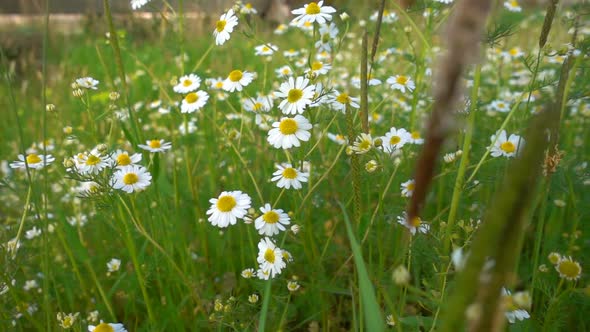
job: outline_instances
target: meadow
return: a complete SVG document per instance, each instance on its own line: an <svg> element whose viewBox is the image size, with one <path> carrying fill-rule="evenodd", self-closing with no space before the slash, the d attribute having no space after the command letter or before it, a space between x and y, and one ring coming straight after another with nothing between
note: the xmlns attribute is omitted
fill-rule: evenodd
<svg viewBox="0 0 590 332"><path fill-rule="evenodd" d="M262 20L248 4L239 4L200 22L186 18L182 8L165 7L149 21L114 22L106 1L105 16L87 26L83 35L62 36L47 20L36 56L10 57L8 48L1 51L0 125L0 331L383 331L590 331L589 237L590 157L590 8L587 4L528 7L515 1L494 2L481 20L472 21L473 36L456 33L451 22L466 15L464 4L478 0L425 1L403 8L396 2L310 2L295 10L290 19L280 24ZM464 36L481 40L464 49L456 49ZM460 69L454 82L446 74L454 60ZM131 0L130 7L150 6L149 1Z"/></svg>

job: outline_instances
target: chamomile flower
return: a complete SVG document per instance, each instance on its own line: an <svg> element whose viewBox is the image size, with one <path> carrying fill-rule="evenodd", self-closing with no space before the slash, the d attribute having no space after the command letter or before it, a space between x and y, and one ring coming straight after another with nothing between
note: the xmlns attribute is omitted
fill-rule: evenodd
<svg viewBox="0 0 590 332"><path fill-rule="evenodd" d="M504 58L506 60L511 60L524 56L524 52L518 47L514 47L506 51L502 52L501 54Z"/></svg>
<svg viewBox="0 0 590 332"><path fill-rule="evenodd" d="M287 213L286 213L281 209L272 209L269 203L259 209L263 213L255 221L255 227L258 231L260 235L271 236L278 234L281 231L285 231L286 227L285 226L290 224L290 219Z"/></svg>
<svg viewBox="0 0 590 332"><path fill-rule="evenodd" d="M280 67L275 70L276 75L281 78L286 78L293 75L294 74L293 71L290 66L286 65L281 67Z"/></svg>
<svg viewBox="0 0 590 332"><path fill-rule="evenodd" d="M216 78L209 78L205 80L206 85L210 87L209 88L216 90L222 90L223 88L223 83L224 79L220 77Z"/></svg>
<svg viewBox="0 0 590 332"><path fill-rule="evenodd" d="M204 91L200 90L198 91L189 93L183 98L181 106L181 113L193 113L199 110L204 107L208 100L210 96Z"/></svg>
<svg viewBox="0 0 590 332"><path fill-rule="evenodd" d="M509 0L504 2L504 7L510 11L513 12L520 12L522 9L519 4L518 1L514 0Z"/></svg>
<svg viewBox="0 0 590 332"><path fill-rule="evenodd" d="M329 52L331 51L332 45L335 41L338 35L339 31L337 27L333 22L329 24L325 24L320 26L319 31L320 38L315 44L315 48L320 52L324 51Z"/></svg>
<svg viewBox="0 0 590 332"><path fill-rule="evenodd" d="M293 167L290 163L285 163L276 165L277 169L273 174L273 176L271 179L272 182L277 182L276 184L278 188L283 188L288 189L292 188L297 190L302 188L302 182L308 182L309 173L305 172Z"/></svg>
<svg viewBox="0 0 590 332"><path fill-rule="evenodd" d="M313 78L318 76L327 74L332 68L333 67L329 64L325 64L320 61L314 61L313 63L312 61L310 68L308 68L305 72L308 76L309 77Z"/></svg>
<svg viewBox="0 0 590 332"><path fill-rule="evenodd" d="M240 13L245 14L257 14L258 12L253 6L251 3L244 3L240 8Z"/></svg>
<svg viewBox="0 0 590 332"><path fill-rule="evenodd" d="M78 87L88 89L96 90L99 83L99 81L91 77L84 77L76 79L75 83Z"/></svg>
<svg viewBox="0 0 590 332"><path fill-rule="evenodd" d="M361 87L361 80L360 76L353 76L351 79L351 83L355 88L360 89ZM375 78L369 77L368 78L368 86L376 86L382 84L381 80Z"/></svg>
<svg viewBox="0 0 590 332"><path fill-rule="evenodd" d="M268 96L259 96L256 98L248 98L243 101L243 105L244 109L250 112L258 113L265 112L269 112L273 105L272 99Z"/></svg>
<svg viewBox="0 0 590 332"><path fill-rule="evenodd" d="M93 151L79 155L77 156L79 157L78 170L81 174L97 174L107 167L111 165L112 161L108 155L103 155L95 149Z"/></svg>
<svg viewBox="0 0 590 332"><path fill-rule="evenodd" d="M327 137L332 141L340 145L346 144L348 141L346 137L344 135L340 134L327 133Z"/></svg>
<svg viewBox="0 0 590 332"><path fill-rule="evenodd" d="M255 47L255 55L262 56L269 56L273 54L274 52L278 51L278 47L276 45L270 44L264 44Z"/></svg>
<svg viewBox="0 0 590 332"><path fill-rule="evenodd" d="M398 90L404 93L407 91L411 92L414 90L415 86L414 82L412 80L409 76L401 75L390 76L386 81L387 83L391 85L391 89L396 90Z"/></svg>
<svg viewBox="0 0 590 332"><path fill-rule="evenodd" d="M269 130L267 141L276 148L288 149L292 147L298 147L301 145L300 141L308 141L311 136L309 131L312 127L312 124L304 117L300 115L297 115L293 118L283 117L281 120L272 124L273 128Z"/></svg>
<svg viewBox="0 0 590 332"><path fill-rule="evenodd" d="M417 144L418 145L423 144L424 140L421 136L420 132L416 130L415 130L410 133L410 137L409 142L413 144Z"/></svg>
<svg viewBox="0 0 590 332"><path fill-rule="evenodd" d="M241 273L241 276L246 279L249 279L254 277L255 275L255 270L252 268L246 268L248 269L244 269Z"/></svg>
<svg viewBox="0 0 590 332"><path fill-rule="evenodd" d="M91 332L126 332L128 331L124 328L123 324L117 323L107 323L101 322L98 326L90 325L88 327L88 331Z"/></svg>
<svg viewBox="0 0 590 332"><path fill-rule="evenodd" d="M288 81L281 84L278 91L275 93L278 98L284 98L278 106L284 114L299 114L303 113L306 107L311 104L314 96L315 89L315 85L309 85L309 79L302 77L292 78L294 77L289 77Z"/></svg>
<svg viewBox="0 0 590 332"><path fill-rule="evenodd" d="M262 279L268 279L268 277L273 278L281 273L281 270L286 267L286 263L283 258L282 250L275 245L272 240L266 237L261 239L257 246L259 250L257 260L260 266L260 270L262 271Z"/></svg>
<svg viewBox="0 0 590 332"><path fill-rule="evenodd" d="M555 269L559 272L560 277L567 280L572 281L579 279L581 275L582 270L581 265L570 257L562 256L555 265Z"/></svg>
<svg viewBox="0 0 590 332"><path fill-rule="evenodd" d="M141 144L137 146L145 150L156 153L159 152L164 152L171 149L171 143L167 141L166 143L164 139L157 140L159 139L151 139L153 140L148 140L145 145Z"/></svg>
<svg viewBox="0 0 590 332"><path fill-rule="evenodd" d="M224 228L237 223L237 219L242 219L247 214L247 210L251 207L251 199L249 195L240 191L224 191L217 198L213 198L208 201L212 204L206 214L209 215L208 219L213 226Z"/></svg>
<svg viewBox="0 0 590 332"><path fill-rule="evenodd" d="M285 51L283 52L283 56L288 59L290 59L298 57L300 54L300 52L292 48Z"/></svg>
<svg viewBox="0 0 590 332"><path fill-rule="evenodd" d="M131 155L127 152L119 149L112 154L111 154L110 158L113 162L114 166L118 168L130 165L139 163L142 159L142 155L138 153Z"/></svg>
<svg viewBox="0 0 590 332"><path fill-rule="evenodd" d="M117 272L120 268L121 264L121 260L116 258L112 258L106 265L107 265L108 272Z"/></svg>
<svg viewBox="0 0 590 332"><path fill-rule="evenodd" d="M359 154L364 154L370 151L373 146L373 140L370 134L362 133L358 136L353 144L352 148L351 148L354 153Z"/></svg>
<svg viewBox="0 0 590 332"><path fill-rule="evenodd" d="M177 85L173 87L174 92L182 94L188 93L193 91L199 88L201 81L201 79L196 75L191 73L191 74L186 75L181 77L180 78Z"/></svg>
<svg viewBox="0 0 590 332"><path fill-rule="evenodd" d="M490 109L495 111L505 113L510 111L510 105L509 103L502 100L494 100L490 105Z"/></svg>
<svg viewBox="0 0 590 332"><path fill-rule="evenodd" d="M384 136L382 138L383 143L382 147L384 151L388 153L392 153L397 150L401 149L404 145L412 140L412 136L406 129L402 128L397 129L393 126L388 133Z"/></svg>
<svg viewBox="0 0 590 332"><path fill-rule="evenodd" d="M306 23L311 23L316 22L321 25L327 22L332 20L332 14L336 12L336 9L330 6L323 6L323 0L318 2L311 2L307 4L302 8L299 8L292 11L292 14L299 15L292 22L301 27Z"/></svg>
<svg viewBox="0 0 590 332"><path fill-rule="evenodd" d="M415 181L412 179L409 180L401 184L401 188L402 192L401 193L403 197L411 197L415 188Z"/></svg>
<svg viewBox="0 0 590 332"><path fill-rule="evenodd" d="M274 33L274 34L278 35L282 35L283 34L288 30L288 26L285 24L280 24L275 28Z"/></svg>
<svg viewBox="0 0 590 332"><path fill-rule="evenodd" d="M515 305L511 292L504 288L502 288L502 297L504 305L505 311L505 316L508 321L512 324L516 322L516 320L522 321L522 320L530 318L529 313L525 310Z"/></svg>
<svg viewBox="0 0 590 332"><path fill-rule="evenodd" d="M383 11L382 19L382 23L386 24L390 24L396 22L398 18L396 13L395 12L391 12L387 10ZM377 21L379 13L380 12L376 11L370 16L370 20L373 21Z"/></svg>
<svg viewBox="0 0 590 332"><path fill-rule="evenodd" d="M491 136L491 140L494 145L490 149L492 157L498 157L502 156L509 157L514 157L518 152L524 145L524 139L517 135L511 134L507 139L507 134L505 130L503 130Z"/></svg>
<svg viewBox="0 0 590 332"><path fill-rule="evenodd" d="M290 292L294 292L300 289L300 285L297 281L291 280L292 281L288 281L287 286L287 288Z"/></svg>
<svg viewBox="0 0 590 332"><path fill-rule="evenodd" d="M242 91L243 87L249 85L254 79L254 74L246 71L236 70L232 70L229 74L227 78L223 82L223 90L231 92L238 91Z"/></svg>
<svg viewBox="0 0 590 332"><path fill-rule="evenodd" d="M410 231L412 235L415 235L417 231L424 234L428 233L430 229L430 225L427 224L422 221L420 217L415 217L410 221L408 220L406 212L403 212L402 215L397 217L397 222L406 227Z"/></svg>
<svg viewBox="0 0 590 332"><path fill-rule="evenodd" d="M147 4L150 0L131 0L131 6L133 10L136 10L142 7Z"/></svg>
<svg viewBox="0 0 590 332"><path fill-rule="evenodd" d="M113 189L119 189L128 193L136 192L145 190L151 183L152 176L146 168L140 165L130 165L119 168L114 174L112 178L113 184Z"/></svg>
<svg viewBox="0 0 590 332"><path fill-rule="evenodd" d="M215 41L216 45L223 45L226 41L230 39L230 33L233 32L234 27L238 25L238 20L234 13L233 9L229 9L228 12L221 15L219 20L216 22L216 26L213 34L215 37Z"/></svg>
<svg viewBox="0 0 590 332"><path fill-rule="evenodd" d="M360 107L359 102L359 97L352 97L347 93L343 92L341 93L335 90L332 95L333 96L329 100L331 107L335 110L340 111L344 113L347 107L358 108Z"/></svg>
<svg viewBox="0 0 590 332"><path fill-rule="evenodd" d="M30 153L25 156L21 154L18 155L18 160L11 163L8 165L12 168L17 169L25 169L27 164L29 168L34 169L40 169L44 167L44 165L48 165L54 162L55 158L51 155L44 155L40 154ZM26 166L25 164L26 161Z"/></svg>

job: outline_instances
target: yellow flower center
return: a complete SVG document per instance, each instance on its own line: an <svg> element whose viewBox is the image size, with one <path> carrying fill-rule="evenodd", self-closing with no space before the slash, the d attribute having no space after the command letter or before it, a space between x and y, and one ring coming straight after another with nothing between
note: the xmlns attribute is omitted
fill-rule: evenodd
<svg viewBox="0 0 590 332"><path fill-rule="evenodd" d="M246 3L245 6L245 8L250 9L252 9L253 8L251 3Z"/></svg>
<svg viewBox="0 0 590 332"><path fill-rule="evenodd" d="M237 203L234 197L229 195L227 195L220 198L219 198L216 204L218 209L222 212L228 212L232 210L237 204Z"/></svg>
<svg viewBox="0 0 590 332"><path fill-rule="evenodd" d="M392 136L390 140L390 144L393 145L397 144L401 141L401 137L399 136Z"/></svg>
<svg viewBox="0 0 590 332"><path fill-rule="evenodd" d="M131 160L128 154L124 153L123 153L118 156L117 157L117 164L120 166L125 166L131 164Z"/></svg>
<svg viewBox="0 0 590 332"><path fill-rule="evenodd" d="M284 135L290 135L295 134L298 129L298 127L297 123L294 119L288 118L286 118L280 121L279 128L280 132Z"/></svg>
<svg viewBox="0 0 590 332"><path fill-rule="evenodd" d="M284 178L289 179L291 180L296 178L297 176L297 172L294 168L288 167L283 170L282 175Z"/></svg>
<svg viewBox="0 0 590 332"><path fill-rule="evenodd" d="M400 75L396 77L396 81L397 83L402 85L406 85L406 84L408 80L408 78L407 77L403 75Z"/></svg>
<svg viewBox="0 0 590 332"><path fill-rule="evenodd" d="M194 92L193 92L191 93L190 93L185 97L185 101L190 104L194 103L199 99L198 95Z"/></svg>
<svg viewBox="0 0 590 332"><path fill-rule="evenodd" d="M417 217L412 218L411 222L410 220L410 225L413 227L417 227L421 225L422 222L420 218L416 216Z"/></svg>
<svg viewBox="0 0 590 332"><path fill-rule="evenodd" d="M283 74L286 75L290 74L290 70L288 68L284 68L282 71Z"/></svg>
<svg viewBox="0 0 590 332"><path fill-rule="evenodd" d="M225 27L227 22L224 20L220 20L216 22L216 28L217 32L221 32L223 31Z"/></svg>
<svg viewBox="0 0 590 332"><path fill-rule="evenodd" d="M114 328L110 325L106 323L100 323L100 324L96 326L92 332L114 332Z"/></svg>
<svg viewBox="0 0 590 332"><path fill-rule="evenodd" d="M564 275L568 278L576 278L580 275L581 271L581 267L575 262L568 259L562 261L558 264L557 268L560 273Z"/></svg>
<svg viewBox="0 0 590 332"><path fill-rule="evenodd" d="M307 28L311 28L312 27L312 23L308 21L304 22L303 26Z"/></svg>
<svg viewBox="0 0 590 332"><path fill-rule="evenodd" d="M264 258L264 259L272 264L275 260L275 255L274 250L273 250L269 248L265 251Z"/></svg>
<svg viewBox="0 0 590 332"><path fill-rule="evenodd" d="M188 87L191 85L192 85L192 81L188 79L185 79L183 82L183 86Z"/></svg>
<svg viewBox="0 0 590 332"><path fill-rule="evenodd" d="M262 217L262 219L266 222L264 223L274 224L278 222L279 218L279 214L272 210L271 211L265 212Z"/></svg>
<svg viewBox="0 0 590 332"><path fill-rule="evenodd" d="M268 46L263 46L262 50L263 52L267 52L270 51L270 48L266 47Z"/></svg>
<svg viewBox="0 0 590 332"><path fill-rule="evenodd" d="M518 50L517 48L513 48L509 50L509 54L513 56L517 55L518 54ZM514 7L518 6L518 3L516 1L512 1L511 4Z"/></svg>
<svg viewBox="0 0 590 332"><path fill-rule="evenodd" d="M29 154L28 156L27 154L26 160L28 164L36 164L41 162L42 161L40 157L36 154Z"/></svg>
<svg viewBox="0 0 590 332"><path fill-rule="evenodd" d="M161 146L160 140L151 140L149 143L150 148L157 149L155 148L160 148Z"/></svg>
<svg viewBox="0 0 590 332"><path fill-rule="evenodd" d="M515 151L516 147L515 146L512 142L508 141L505 142L500 145L501 150L502 150L507 153L511 153Z"/></svg>
<svg viewBox="0 0 590 332"><path fill-rule="evenodd" d="M323 68L323 64L321 62L317 61L316 61L312 63L311 68L314 72L315 71L319 70Z"/></svg>
<svg viewBox="0 0 590 332"><path fill-rule="evenodd" d="M496 105L500 108L504 108L505 106L505 104L503 103L499 103Z"/></svg>
<svg viewBox="0 0 590 332"><path fill-rule="evenodd" d="M413 131L411 134L412 139L417 139L421 138L420 133L417 131Z"/></svg>
<svg viewBox="0 0 590 332"><path fill-rule="evenodd" d="M413 191L415 188L415 184L414 182L410 182L410 183L406 185L406 189L409 191Z"/></svg>
<svg viewBox="0 0 590 332"><path fill-rule="evenodd" d="M133 173L128 173L123 176L123 183L127 185L131 185L137 183L139 180L139 178L137 174Z"/></svg>
<svg viewBox="0 0 590 332"><path fill-rule="evenodd" d="M229 77L230 81L235 82L237 82L241 80L243 76L243 75L242 71L238 70L234 70L230 72Z"/></svg>
<svg viewBox="0 0 590 332"><path fill-rule="evenodd" d="M255 110L259 110L263 107L262 103L258 102L257 102L253 105L253 109Z"/></svg>
<svg viewBox="0 0 590 332"><path fill-rule="evenodd" d="M361 151L369 150L370 149L372 144L371 141L367 140L362 140L359 144L358 146Z"/></svg>
<svg viewBox="0 0 590 332"><path fill-rule="evenodd" d="M86 161L86 165L88 165L92 166L98 164L101 160L100 158L96 156L91 154L87 159Z"/></svg>
<svg viewBox="0 0 590 332"><path fill-rule="evenodd" d="M507 311L511 311L518 310L518 308L515 304L512 296L510 295L505 295L503 300L504 302L506 312Z"/></svg>
<svg viewBox="0 0 590 332"><path fill-rule="evenodd" d="M215 86L217 87L215 88L221 89L223 87L223 83L224 82L220 81L218 82L217 82Z"/></svg>
<svg viewBox="0 0 590 332"><path fill-rule="evenodd" d="M513 7L518 7L519 5L517 1L514 0L510 2L510 5Z"/></svg>
<svg viewBox="0 0 590 332"><path fill-rule="evenodd" d="M348 94L346 93L341 93L341 94L337 96L336 101L337 101L342 104L349 104L350 102L350 98Z"/></svg>
<svg viewBox="0 0 590 332"><path fill-rule="evenodd" d="M289 103L295 103L301 99L303 95L303 91L299 89L290 89L288 93L287 99Z"/></svg>
<svg viewBox="0 0 590 332"><path fill-rule="evenodd" d="M313 2L311 2L306 6L305 11L305 13L308 15L315 15L320 13L320 7L317 3Z"/></svg>

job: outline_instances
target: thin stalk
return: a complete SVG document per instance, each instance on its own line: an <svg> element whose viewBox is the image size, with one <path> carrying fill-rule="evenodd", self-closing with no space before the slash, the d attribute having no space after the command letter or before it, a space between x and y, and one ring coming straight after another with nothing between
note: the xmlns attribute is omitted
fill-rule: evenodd
<svg viewBox="0 0 590 332"><path fill-rule="evenodd" d="M263 296L263 302L260 315L259 326L258 331L266 331L266 324L271 296L272 286L271 288L272 282L272 278L270 278L266 281Z"/></svg>

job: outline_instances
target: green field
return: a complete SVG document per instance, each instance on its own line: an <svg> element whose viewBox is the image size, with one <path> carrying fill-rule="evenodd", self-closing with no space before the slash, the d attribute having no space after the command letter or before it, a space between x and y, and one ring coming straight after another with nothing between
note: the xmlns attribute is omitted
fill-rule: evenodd
<svg viewBox="0 0 590 332"><path fill-rule="evenodd" d="M282 25L265 21L244 7L203 20L188 19L181 8L165 8L150 20L113 21L109 15L86 21L83 35L66 35L52 29L51 19L44 29L14 31L13 41L37 36L30 48L1 47L0 134L0 331L210 331L590 331L589 227L590 215L590 6L557 6L551 21L545 8L497 2L482 19L467 22L473 33L460 34L452 22L468 15L457 2L419 1L406 9L388 0L380 20L378 1L366 4L351 2L309 3ZM460 50L461 39L474 37L482 42ZM422 158L432 150L435 162Z"/></svg>

